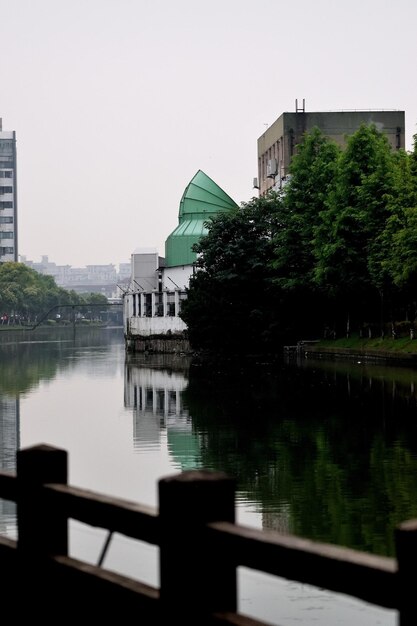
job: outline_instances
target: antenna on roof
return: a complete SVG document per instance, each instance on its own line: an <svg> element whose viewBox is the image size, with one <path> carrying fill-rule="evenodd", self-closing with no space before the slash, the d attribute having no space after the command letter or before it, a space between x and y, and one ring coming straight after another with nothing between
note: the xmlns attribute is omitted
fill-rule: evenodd
<svg viewBox="0 0 417 626"><path fill-rule="evenodd" d="M296 113L301 112L305 113L305 99L303 99L303 103L302 108L300 107L299 109L298 105L298 101L296 98L295 103L295 105Z"/></svg>

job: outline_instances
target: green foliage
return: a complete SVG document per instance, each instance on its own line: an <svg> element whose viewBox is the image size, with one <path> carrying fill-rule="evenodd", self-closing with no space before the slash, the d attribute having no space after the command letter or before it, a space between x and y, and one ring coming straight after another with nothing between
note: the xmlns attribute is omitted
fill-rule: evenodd
<svg viewBox="0 0 417 626"><path fill-rule="evenodd" d="M412 207L403 208L400 213L391 216L387 223L384 233L387 251L384 263L392 276L394 283L400 287L405 287L406 285L415 286L417 278L417 203Z"/></svg>
<svg viewBox="0 0 417 626"><path fill-rule="evenodd" d="M409 155L402 152L396 154L395 165L392 178L393 184L392 194L388 202L388 207L390 214L386 222L385 227L377 240L380 245L382 259L380 264L384 270L391 278L395 286L402 290L402 292L408 294L414 292L417 276L417 239L416 235L417 217L417 134L415 138L414 151Z"/></svg>
<svg viewBox="0 0 417 626"><path fill-rule="evenodd" d="M315 228L315 249L316 265L314 270L317 283L329 290L340 299L351 302L353 297L358 300L371 289L375 287L376 268L371 274L368 261L373 251L372 243L383 229L388 216L387 199L392 189L391 173L392 169L392 153L386 137L373 126L363 126L348 139L346 148L339 159L336 183L328 196L326 209L321 213L321 221ZM375 258L372 263L374 268L378 266Z"/></svg>
<svg viewBox="0 0 417 626"><path fill-rule="evenodd" d="M264 198L254 199L232 212L218 214L207 223L208 233L194 248L198 255L195 274L191 279L188 297L183 306L181 316L188 325L191 343L196 347L217 352L248 353L258 349L260 344L274 341L275 314L271 315L275 308L277 297L277 291L273 282L273 271L269 264L273 248L273 236L279 226L279 216L282 199L276 194L271 194Z"/></svg>
<svg viewBox="0 0 417 626"><path fill-rule="evenodd" d="M84 294L80 295L73 291L69 291L57 286L53 277L41 274L21 263L7 262L0 265L0 316L7 315L7 319L17 323L31 323L58 305L66 305L79 304L85 302L93 302L97 304L107 304L107 298L101 294ZM50 322L55 323L53 318Z"/></svg>
<svg viewBox="0 0 417 626"><path fill-rule="evenodd" d="M274 255L271 262L276 274L276 282L285 289L291 290L308 285L311 289L314 267L313 249L315 229L320 222L320 214L325 209L328 196L334 185L336 171L340 150L334 143L326 139L319 129L315 128L309 133L305 135L292 161L290 170L291 180L285 189L279 227L274 238Z"/></svg>
<svg viewBox="0 0 417 626"><path fill-rule="evenodd" d="M57 286L52 278L47 276L42 275L23 264L14 262L8 262L0 265L0 309L2 313L15 316L26 319L31 315L36 315L49 306L50 302L56 301Z"/></svg>
<svg viewBox="0 0 417 626"><path fill-rule="evenodd" d="M417 276L417 135L413 152L393 151L385 135L373 125L362 125L347 141L345 150L341 150L316 128L304 136L291 163L291 177L283 191L252 200L233 212L218 215L206 224L208 233L195 247L198 257L182 316L188 326L191 343L196 349L239 354L272 353L283 343L321 336L325 327L337 333L343 327L345 333L368 324L378 325L382 334L387 320L415 318L417 307L415 288Z"/></svg>

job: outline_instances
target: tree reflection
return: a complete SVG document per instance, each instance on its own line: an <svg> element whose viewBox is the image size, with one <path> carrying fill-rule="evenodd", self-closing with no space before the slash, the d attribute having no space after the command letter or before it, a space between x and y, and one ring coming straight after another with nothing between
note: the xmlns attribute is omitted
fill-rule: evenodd
<svg viewBox="0 0 417 626"><path fill-rule="evenodd" d="M95 328L79 329L74 333L73 329L67 327L53 330L40 328L32 332L28 331L0 333L0 394L7 394L13 396L21 395L36 387L44 380L51 380L56 376L58 368L62 370L68 369L74 366L71 360L63 357L68 355L70 351L81 346L109 346L115 342L120 343L122 331L118 329Z"/></svg>
<svg viewBox="0 0 417 626"><path fill-rule="evenodd" d="M339 365L319 363L287 364L272 371L260 366L247 371L237 368L223 372L198 366L190 369L189 386L185 393L194 429L205 434L202 455L202 465L225 471L238 479L239 489L258 505L265 527L287 528L291 533L385 555L394 554L393 529L400 522L417 515L417 412L415 400L409 393L416 373L386 369L368 366L366 371L355 368L354 364Z"/></svg>

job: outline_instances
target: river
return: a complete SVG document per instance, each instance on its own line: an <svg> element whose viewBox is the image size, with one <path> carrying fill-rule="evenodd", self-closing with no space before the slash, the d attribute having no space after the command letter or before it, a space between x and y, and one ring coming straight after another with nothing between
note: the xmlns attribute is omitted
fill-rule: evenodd
<svg viewBox="0 0 417 626"><path fill-rule="evenodd" d="M386 366L352 360L348 362L305 359L284 361L272 370L263 364L249 369L200 366L188 357L126 355L122 329L37 329L31 332L0 332L0 468L5 471L15 471L15 450L44 442L69 451L69 484L157 507L158 479L187 469L204 468L224 471L237 479L237 522L258 528L266 528L388 556L395 556L394 527L400 522L417 516L417 372L412 368ZM239 609L245 614L282 626L293 625L396 626L396 613L309 586L257 574L242 568L239 572ZM156 548L115 535L103 566L158 586L158 562ZM97 564L106 538L106 532L71 521L70 528L70 555ZM0 501L0 532L9 536L17 536L14 503Z"/></svg>

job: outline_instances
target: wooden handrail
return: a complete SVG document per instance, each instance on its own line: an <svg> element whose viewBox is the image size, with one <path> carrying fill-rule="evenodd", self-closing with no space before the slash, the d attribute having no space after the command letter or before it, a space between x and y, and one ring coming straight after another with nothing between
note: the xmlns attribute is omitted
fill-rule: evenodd
<svg viewBox="0 0 417 626"><path fill-rule="evenodd" d="M285 535L272 530L260 530L240 525L221 522L208 524L208 528L217 538L220 550L228 554L236 566L242 566L280 577L347 594L362 600L387 608L394 608L398 607L397 578L397 563L394 558L384 557L330 544L321 543L290 535Z"/></svg>
<svg viewBox="0 0 417 626"><path fill-rule="evenodd" d="M68 518L75 519L91 526L104 528L123 535L155 545L159 544L158 521L158 514L157 509L126 500L114 498L84 489L58 484L47 484L44 488L46 496L51 499L52 506L58 507Z"/></svg>
<svg viewBox="0 0 417 626"><path fill-rule="evenodd" d="M6 500L9 500L15 502L17 501L17 482L15 473L7 473L3 471L0 471L0 497Z"/></svg>
<svg viewBox="0 0 417 626"><path fill-rule="evenodd" d="M111 597L123 597L145 611L154 611L163 621L175 615L180 616L182 624L187 626L197 622L241 626L259 626L263 623L240 615L237 610L237 567L243 567L352 596L378 606L398 610L400 626L415 626L417 611L414 604L414 566L417 556L417 520L406 521L395 530L397 558L385 557L268 530L255 529L235 523L235 481L224 474L205 470L188 471L159 481L159 509L67 485L66 452L46 445L18 451L17 474L0 473L0 498L17 502L18 541L0 537L0 555L13 573L22 567L32 593L42 593L41 580L46 578L58 594L64 594L66 582L86 600L90 592L96 601L104 591ZM68 554L68 522L70 518L159 547L160 585L158 589L71 558Z"/></svg>

